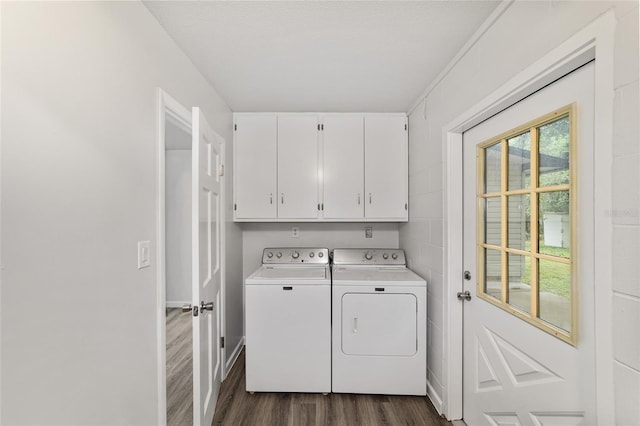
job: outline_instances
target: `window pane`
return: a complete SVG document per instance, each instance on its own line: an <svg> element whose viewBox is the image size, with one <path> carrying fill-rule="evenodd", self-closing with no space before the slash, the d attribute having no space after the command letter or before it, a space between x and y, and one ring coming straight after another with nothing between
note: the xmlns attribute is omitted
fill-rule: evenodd
<svg viewBox="0 0 640 426"><path fill-rule="evenodd" d="M541 319L562 329L571 332L571 269L569 264L540 259L539 262L539 287L540 291L539 295L540 315Z"/></svg>
<svg viewBox="0 0 640 426"><path fill-rule="evenodd" d="M531 136L529 131L518 136L508 139L508 190L512 190L528 188L530 183L530 142Z"/></svg>
<svg viewBox="0 0 640 426"><path fill-rule="evenodd" d="M509 253L508 258L509 286L508 300L509 304L525 312L530 313L531 299L530 274L530 257Z"/></svg>
<svg viewBox="0 0 640 426"><path fill-rule="evenodd" d="M485 243L500 246L501 244L501 197L493 197L484 199L485 206L484 221L485 239Z"/></svg>
<svg viewBox="0 0 640 426"><path fill-rule="evenodd" d="M500 251L488 249L484 249L484 253L485 257L484 262L485 267L484 269L485 273L484 280L484 292L488 295L497 299L497 300L501 300L501 290L502 286L501 281L502 281L501 274L502 268L501 255Z"/></svg>
<svg viewBox="0 0 640 426"><path fill-rule="evenodd" d="M570 249L571 231L569 211L569 191L554 191L539 194L539 217L540 243L539 252L545 254L566 258L570 258Z"/></svg>
<svg viewBox="0 0 640 426"><path fill-rule="evenodd" d="M569 143L570 139L569 128L569 117L565 117L544 125L539 128L539 187L565 184L569 184Z"/></svg>
<svg viewBox="0 0 640 426"><path fill-rule="evenodd" d="M508 203L508 247L523 250L530 250L530 236L529 232L530 228L529 221L530 223L530 197L527 193L526 195L516 195L507 197Z"/></svg>
<svg viewBox="0 0 640 426"><path fill-rule="evenodd" d="M496 144L484 149L484 158L485 184L484 183L485 193L493 193L501 191L501 143Z"/></svg>

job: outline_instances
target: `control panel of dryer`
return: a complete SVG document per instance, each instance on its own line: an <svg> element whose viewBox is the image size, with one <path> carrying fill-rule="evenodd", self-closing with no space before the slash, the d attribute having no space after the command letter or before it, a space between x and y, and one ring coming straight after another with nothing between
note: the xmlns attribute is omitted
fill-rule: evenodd
<svg viewBox="0 0 640 426"><path fill-rule="evenodd" d="M340 249L336 248L333 252L333 265L383 265L406 266L406 261L403 249L382 249L378 248L374 249Z"/></svg>
<svg viewBox="0 0 640 426"><path fill-rule="evenodd" d="M327 248L265 248L263 251L262 264L314 264L325 265L329 263L329 253Z"/></svg>

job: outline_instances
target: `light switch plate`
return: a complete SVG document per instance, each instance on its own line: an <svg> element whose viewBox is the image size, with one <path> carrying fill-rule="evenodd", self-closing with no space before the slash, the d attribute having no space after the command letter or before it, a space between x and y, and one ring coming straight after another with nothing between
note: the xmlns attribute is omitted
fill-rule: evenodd
<svg viewBox="0 0 640 426"><path fill-rule="evenodd" d="M150 241L140 241L137 243L138 249L138 270L150 266Z"/></svg>

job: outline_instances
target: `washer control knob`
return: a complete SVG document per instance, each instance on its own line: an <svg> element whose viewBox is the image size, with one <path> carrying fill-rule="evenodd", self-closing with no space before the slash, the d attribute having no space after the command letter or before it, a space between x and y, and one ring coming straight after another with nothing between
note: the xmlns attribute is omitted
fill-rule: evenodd
<svg viewBox="0 0 640 426"><path fill-rule="evenodd" d="M324 255L323 252L319 252L318 255L321 259Z"/></svg>
<svg viewBox="0 0 640 426"><path fill-rule="evenodd" d="M295 251L292 254L292 258L294 259L298 259L300 255L299 252Z"/></svg>
<svg viewBox="0 0 640 426"><path fill-rule="evenodd" d="M268 258L272 258L273 257L273 253L272 252L268 252L267 255Z"/></svg>
<svg viewBox="0 0 640 426"><path fill-rule="evenodd" d="M392 257L395 261L398 257L397 253L393 253L392 256Z"/></svg>
<svg viewBox="0 0 640 426"><path fill-rule="evenodd" d="M383 255L383 259L386 259L384 260L388 259L389 256L388 253L384 253Z"/></svg>
<svg viewBox="0 0 640 426"><path fill-rule="evenodd" d="M277 258L281 258L282 256L282 252L278 252L276 256Z"/></svg>
<svg viewBox="0 0 640 426"><path fill-rule="evenodd" d="M309 255L310 258L312 258L316 255L315 254L314 252L310 252Z"/></svg>
<svg viewBox="0 0 640 426"><path fill-rule="evenodd" d="M370 252L367 252L365 255L365 259L368 260L372 260L373 256L374 255Z"/></svg>

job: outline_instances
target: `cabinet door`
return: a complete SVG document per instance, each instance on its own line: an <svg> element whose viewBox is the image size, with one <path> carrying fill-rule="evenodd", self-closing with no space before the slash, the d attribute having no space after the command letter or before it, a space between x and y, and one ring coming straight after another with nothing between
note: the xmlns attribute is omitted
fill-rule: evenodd
<svg viewBox="0 0 640 426"><path fill-rule="evenodd" d="M408 145L407 118L402 116L365 116L365 215L366 219L399 220L406 220L408 216L407 212L408 188Z"/></svg>
<svg viewBox="0 0 640 426"><path fill-rule="evenodd" d="M234 218L239 219L259 219L276 217L276 184L277 174L276 169L277 123L275 115L239 115L235 117L234 158L234 201L235 205Z"/></svg>
<svg viewBox="0 0 640 426"><path fill-rule="evenodd" d="M364 122L363 116L340 115L342 116L324 116L324 122L323 143L324 147L324 164L323 171L324 189L323 193L324 217L328 219L347 219L364 217Z"/></svg>
<svg viewBox="0 0 640 426"><path fill-rule="evenodd" d="M279 115L278 120L278 218L285 219L314 219L318 217L318 121L316 116L295 115Z"/></svg>

